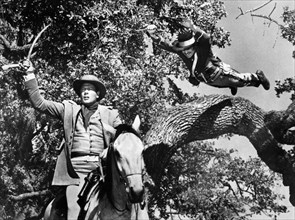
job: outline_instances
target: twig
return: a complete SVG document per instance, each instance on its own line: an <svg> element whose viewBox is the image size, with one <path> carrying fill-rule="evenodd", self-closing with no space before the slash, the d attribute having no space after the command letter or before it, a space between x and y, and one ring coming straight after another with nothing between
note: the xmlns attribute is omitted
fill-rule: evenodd
<svg viewBox="0 0 295 220"><path fill-rule="evenodd" d="M272 10L268 16L270 17L272 13L273 13L276 8L276 2Z"/></svg>
<svg viewBox="0 0 295 220"><path fill-rule="evenodd" d="M143 66L138 62L136 58L128 55L126 55L125 58L128 58L134 60L136 64L140 67L141 70L143 70Z"/></svg>
<svg viewBox="0 0 295 220"><path fill-rule="evenodd" d="M240 11L240 14L235 18L237 19L241 16L246 14L251 13L260 9L268 4L274 0L269 0L269 1L263 4L262 5L252 9L250 9L244 12L241 7L238 7Z"/></svg>
<svg viewBox="0 0 295 220"><path fill-rule="evenodd" d="M275 20L268 16L264 15L253 14L250 16L255 17L259 17L270 21L271 22L275 23L276 24L282 28L285 27L283 25L278 23L279 22Z"/></svg>

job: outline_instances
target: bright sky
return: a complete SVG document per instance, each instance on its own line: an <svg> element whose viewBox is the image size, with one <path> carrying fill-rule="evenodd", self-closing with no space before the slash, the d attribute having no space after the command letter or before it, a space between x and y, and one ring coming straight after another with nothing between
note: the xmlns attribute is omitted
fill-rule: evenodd
<svg viewBox="0 0 295 220"><path fill-rule="evenodd" d="M257 69L262 69L269 79L271 84L270 90L266 91L261 87L257 88L253 87L247 87L238 89L237 95L249 99L264 110L284 110L290 103L290 95L284 95L280 98L276 97L274 89L275 84L275 80L279 80L283 81L285 78L294 76L295 63L292 57L292 52L295 48L288 41L280 37L280 33L277 25L273 24L269 27L263 24L264 20L260 18L251 18L250 14L243 15L237 19L236 18L240 13L239 6L245 11L261 5L268 1L260 0L245 0L241 1L235 0L225 0L225 5L228 16L218 23L218 26L224 27L231 34L231 46L224 48L213 47L213 52L225 62L229 64L234 68L241 72L256 72ZM224 94L231 95L230 90L225 88L223 89L211 87L201 83L198 88L190 86L187 82L182 82L185 93L195 91L202 94ZM279 1L274 1L262 10L256 12L267 16L277 2L276 9L271 18L279 19L282 12L282 8L287 5L294 9L295 0Z"/></svg>
<svg viewBox="0 0 295 220"><path fill-rule="evenodd" d="M266 91L261 87L257 88L253 87L249 87L238 89L237 95L248 99L261 108L266 111L273 110L285 110L290 103L290 94L284 95L277 99L274 89L276 79L282 81L288 77L294 77L295 73L295 61L292 57L292 51L295 49L290 42L280 37L280 33L277 25L273 24L269 27L262 18L253 18L248 14L242 16L237 19L236 18L240 13L238 6L242 8L244 12L262 5L264 3L268 2L268 0L245 0L241 1L235 0L224 0L226 9L228 16L221 21L218 25L230 32L232 41L231 46L220 49L214 46L213 52L225 62L229 64L234 68L241 72L256 72L257 69L262 69L269 79L271 84L270 90ZM246 158L250 156L257 157L256 151L247 139L243 137L236 136L229 141L225 140L218 141L218 147L222 147L239 149L239 156ZM272 10L276 2L276 8L271 17L278 20L282 23L280 18L284 6L288 6L295 10L295 0L280 0L278 1L273 1L264 8L253 13L257 14L268 15ZM186 82L179 82L184 92L190 92L194 91L201 94L224 94L231 95L230 90L226 89L213 88L202 83L199 87L192 87ZM288 200L288 187L280 187L276 190L286 195L287 200L282 202L288 207L289 213L281 215L276 219L280 220L295 220L295 210ZM271 219L264 216L257 216L252 219L259 220Z"/></svg>

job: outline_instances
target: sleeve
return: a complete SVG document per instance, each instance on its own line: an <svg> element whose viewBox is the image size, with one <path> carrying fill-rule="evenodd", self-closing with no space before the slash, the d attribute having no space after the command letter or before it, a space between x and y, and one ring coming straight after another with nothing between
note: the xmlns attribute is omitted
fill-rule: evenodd
<svg viewBox="0 0 295 220"><path fill-rule="evenodd" d="M35 109L41 112L49 115L56 118L61 119L62 119L64 112L64 106L62 103L58 102L50 101L43 98L40 94L37 82L38 81L34 78L25 81L25 85L26 89L28 92L30 101Z"/></svg>
<svg viewBox="0 0 295 220"><path fill-rule="evenodd" d="M113 122L113 126L114 128L123 123L122 119L121 118L118 110L114 109L115 110L112 110L114 115Z"/></svg>
<svg viewBox="0 0 295 220"><path fill-rule="evenodd" d="M194 26L190 29L194 32L196 42L203 44L206 43L206 44L210 44L210 36L204 31L195 25L192 25Z"/></svg>
<svg viewBox="0 0 295 220"><path fill-rule="evenodd" d="M148 36L152 39L153 43L159 47L160 48L170 52L176 53L176 52L173 48L171 44L166 40L162 39L164 38L155 34L148 33Z"/></svg>

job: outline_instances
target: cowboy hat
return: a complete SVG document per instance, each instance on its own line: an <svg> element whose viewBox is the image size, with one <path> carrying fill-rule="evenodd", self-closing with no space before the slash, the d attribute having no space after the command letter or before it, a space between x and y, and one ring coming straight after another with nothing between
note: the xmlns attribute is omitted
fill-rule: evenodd
<svg viewBox="0 0 295 220"><path fill-rule="evenodd" d="M84 83L90 83L94 85L96 89L96 91L99 91L99 96L98 101L105 97L106 91L106 89L103 83L99 81L99 80L96 76L92 75L83 75L79 80L75 80L73 83L73 87L75 92L80 96L80 91L83 84Z"/></svg>
<svg viewBox="0 0 295 220"><path fill-rule="evenodd" d="M187 49L191 47L195 43L195 39L193 34L190 30L189 32L185 32L181 33L178 35L178 39L173 42L173 49L177 51L182 51Z"/></svg>

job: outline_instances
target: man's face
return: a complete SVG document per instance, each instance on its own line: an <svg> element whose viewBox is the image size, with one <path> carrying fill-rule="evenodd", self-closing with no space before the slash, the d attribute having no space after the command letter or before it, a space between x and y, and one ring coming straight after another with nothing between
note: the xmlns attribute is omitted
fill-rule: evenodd
<svg viewBox="0 0 295 220"><path fill-rule="evenodd" d="M195 51L194 47L191 47L183 51L183 54L188 58L190 58L194 55Z"/></svg>
<svg viewBox="0 0 295 220"><path fill-rule="evenodd" d="M94 85L90 83L83 83L80 91L82 104L89 106L96 102L96 101L99 96L99 91L96 91L96 89Z"/></svg>

